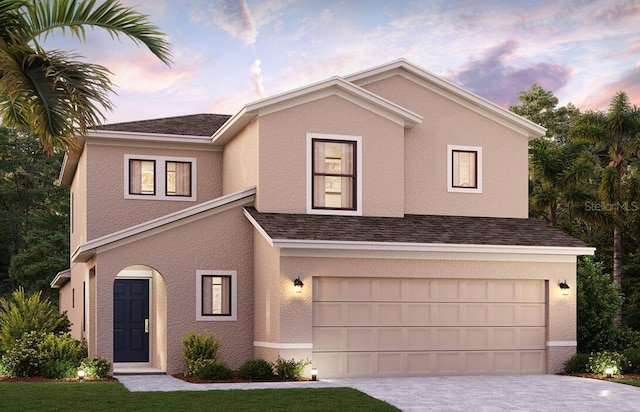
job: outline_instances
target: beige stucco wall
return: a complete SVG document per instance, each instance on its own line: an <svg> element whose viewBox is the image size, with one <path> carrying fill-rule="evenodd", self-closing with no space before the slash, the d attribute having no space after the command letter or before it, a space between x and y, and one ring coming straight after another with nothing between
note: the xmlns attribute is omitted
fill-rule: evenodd
<svg viewBox="0 0 640 412"><path fill-rule="evenodd" d="M259 183L256 205L260 212L306 213L307 177L307 133L358 136L362 136L362 194L363 216L391 216L398 217L403 215L404 181L404 127L335 95L262 116L260 120L259 155Z"/></svg>
<svg viewBox="0 0 640 412"><path fill-rule="evenodd" d="M78 161L76 173L70 186L70 230L70 247L71 253L82 243L87 240L87 182L86 178L87 174L87 156L85 151L83 151ZM71 196L74 202L71 205Z"/></svg>
<svg viewBox="0 0 640 412"><path fill-rule="evenodd" d="M406 163L405 168L405 214L427 214L508 217L528 217L528 138L506 127L451 100L427 89L401 76L394 76L383 80L365 85L365 88L422 116L422 123L407 131L405 150ZM447 145L477 146L482 148L483 163L482 174L482 193L450 193L447 189Z"/></svg>
<svg viewBox="0 0 640 412"><path fill-rule="evenodd" d="M157 301L151 307L156 307L166 300L166 312L153 313L151 317L161 324L152 325L151 362L155 365L166 365L166 373L176 373L184 370L181 352L181 341L189 330L215 332L222 342L219 352L221 361L236 369L246 360L253 356L253 284L251 251L253 246L252 229L239 207L217 214L213 215L102 253L97 256L97 282L98 292L96 310L98 333L96 337L97 355L113 360L113 283L120 270L133 265L144 265L155 269L164 282L156 278L152 284L152 298ZM237 270L237 321L196 321L196 270ZM166 317L166 327L163 331L162 317ZM166 361L155 357L166 356Z"/></svg>
<svg viewBox="0 0 640 412"><path fill-rule="evenodd" d="M222 156L221 152L186 150L180 150L176 148L153 148L109 146L89 143L85 148L87 162L92 166L87 169L87 240L91 240L173 212L218 197L222 195ZM124 198L124 155L131 154L155 156L167 156L195 158L197 163L196 180L197 201L165 200L141 200Z"/></svg>
<svg viewBox="0 0 640 412"><path fill-rule="evenodd" d="M252 187L257 186L258 182L259 134L259 120L255 120L241 131L224 147L223 156L223 193L226 194L237 192Z"/></svg>

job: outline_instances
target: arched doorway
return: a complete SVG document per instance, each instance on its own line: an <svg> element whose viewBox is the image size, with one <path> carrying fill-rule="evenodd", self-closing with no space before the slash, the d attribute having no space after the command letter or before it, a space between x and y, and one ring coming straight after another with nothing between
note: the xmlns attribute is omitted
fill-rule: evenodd
<svg viewBox="0 0 640 412"><path fill-rule="evenodd" d="M166 286L162 275L153 268L145 265L131 265L120 271L114 281L113 290L113 337L114 341L113 352L114 363L136 363L147 364L161 370L166 370Z"/></svg>

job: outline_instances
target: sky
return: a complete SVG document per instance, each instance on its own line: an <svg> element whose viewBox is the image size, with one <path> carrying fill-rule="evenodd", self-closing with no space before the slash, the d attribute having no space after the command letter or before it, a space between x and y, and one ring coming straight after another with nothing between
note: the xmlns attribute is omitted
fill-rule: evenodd
<svg viewBox="0 0 640 412"><path fill-rule="evenodd" d="M403 57L426 70L506 108L518 103L517 94L536 83L559 98L559 107L571 103L581 110L606 110L615 92L625 91L633 104L640 106L640 0L263 0L122 0L123 4L143 13L167 35L173 54L171 67L166 66L142 46L138 46L127 38L115 40L101 30L88 31L86 44L56 31L43 43L48 48L72 50L89 62L103 65L111 70L115 93L110 97L116 109L105 114L108 123L201 113L235 114L250 102L338 75L344 76Z"/></svg>

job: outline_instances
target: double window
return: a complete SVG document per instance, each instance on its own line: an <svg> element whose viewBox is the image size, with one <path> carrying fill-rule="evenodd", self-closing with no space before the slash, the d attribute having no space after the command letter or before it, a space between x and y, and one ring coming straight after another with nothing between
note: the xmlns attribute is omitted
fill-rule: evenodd
<svg viewBox="0 0 640 412"><path fill-rule="evenodd" d="M482 193L482 147L460 146L448 146L448 192Z"/></svg>
<svg viewBox="0 0 640 412"><path fill-rule="evenodd" d="M196 320L228 321L237 320L237 272L233 271L203 271L196 272Z"/></svg>
<svg viewBox="0 0 640 412"><path fill-rule="evenodd" d="M308 213L346 214L361 214L361 158L360 137L308 134L308 179L309 185L307 207Z"/></svg>
<svg viewBox="0 0 640 412"><path fill-rule="evenodd" d="M195 180L195 158L174 158L125 155L125 198L136 199L177 200L195 200L194 186Z"/></svg>

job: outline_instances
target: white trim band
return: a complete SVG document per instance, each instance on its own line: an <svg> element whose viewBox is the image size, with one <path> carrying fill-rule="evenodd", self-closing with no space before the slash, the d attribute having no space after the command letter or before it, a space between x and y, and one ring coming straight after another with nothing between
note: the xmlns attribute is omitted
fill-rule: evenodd
<svg viewBox="0 0 640 412"><path fill-rule="evenodd" d="M284 343L268 342L254 341L253 346L269 348L274 349L313 349L313 343Z"/></svg>
<svg viewBox="0 0 640 412"><path fill-rule="evenodd" d="M550 347L573 347L577 346L577 341L547 341L547 346Z"/></svg>

